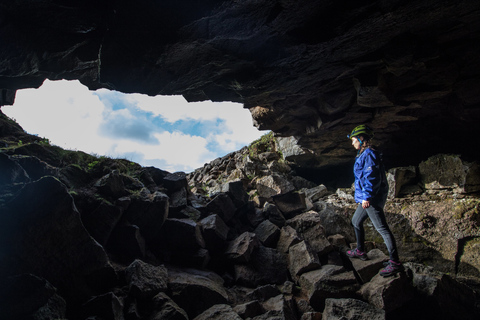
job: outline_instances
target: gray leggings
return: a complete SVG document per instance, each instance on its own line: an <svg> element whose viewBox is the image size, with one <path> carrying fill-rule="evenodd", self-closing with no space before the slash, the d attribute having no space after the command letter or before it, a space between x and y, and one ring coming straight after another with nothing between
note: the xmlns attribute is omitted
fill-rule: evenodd
<svg viewBox="0 0 480 320"><path fill-rule="evenodd" d="M365 233L363 225L364 221L369 217L373 224L376 230L379 232L383 239L389 253L390 259L396 262L399 262L398 252L395 240L392 233L389 228L386 221L384 212L382 208L371 204L368 208L364 209L361 204L359 204L352 218L352 223L354 227L355 232L357 241L357 248L361 251L365 251L364 247L365 237Z"/></svg>

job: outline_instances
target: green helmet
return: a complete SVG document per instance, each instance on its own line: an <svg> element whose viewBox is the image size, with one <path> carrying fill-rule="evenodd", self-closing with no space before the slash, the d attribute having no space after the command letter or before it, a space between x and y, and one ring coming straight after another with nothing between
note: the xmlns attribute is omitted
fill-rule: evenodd
<svg viewBox="0 0 480 320"><path fill-rule="evenodd" d="M349 136L348 134L347 136L350 140L351 138L359 135L363 135L369 138L369 139L373 138L374 134L373 130L368 126L366 125L360 125L356 127L355 127Z"/></svg>

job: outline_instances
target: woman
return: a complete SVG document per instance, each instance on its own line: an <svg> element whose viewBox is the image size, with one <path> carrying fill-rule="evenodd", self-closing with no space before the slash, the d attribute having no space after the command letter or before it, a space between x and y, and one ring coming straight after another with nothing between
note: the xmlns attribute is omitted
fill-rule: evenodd
<svg viewBox="0 0 480 320"><path fill-rule="evenodd" d="M371 140L374 134L372 129L364 124L356 127L348 137L352 140L352 144L358 152L354 167L355 183L355 201L359 204L353 216L352 221L356 235L357 245L356 249L347 251L347 256L351 258L358 258L362 260L367 260L368 258L364 248L365 234L363 226L364 221L369 217L375 228L383 238L389 252L390 260L385 264L385 268L380 271L380 275L387 277L399 272L404 269L399 260L398 253L394 237L389 228L386 221L383 209L387 198L388 189L388 185L384 168L381 157L381 153L375 150L371 145Z"/></svg>

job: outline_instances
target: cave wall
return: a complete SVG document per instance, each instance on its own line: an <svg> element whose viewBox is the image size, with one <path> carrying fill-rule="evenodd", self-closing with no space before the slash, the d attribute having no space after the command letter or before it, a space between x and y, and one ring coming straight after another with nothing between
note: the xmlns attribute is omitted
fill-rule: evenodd
<svg viewBox="0 0 480 320"><path fill-rule="evenodd" d="M346 136L356 124L369 123L376 131L375 141L384 152L387 166L391 167L417 163L436 153L457 153L469 161L480 158L480 150L472 145L480 117L480 2L472 0L363 1L343 0L285 0L207 1L185 0L96 1L19 0L0 3L0 105L13 104L16 90L40 86L45 79L77 79L93 90L100 88L153 95L182 95L189 101L211 100L240 102L251 111L255 125L261 129L273 130L277 136L294 136L304 153L294 158L299 165L320 166L347 163L355 155Z"/></svg>

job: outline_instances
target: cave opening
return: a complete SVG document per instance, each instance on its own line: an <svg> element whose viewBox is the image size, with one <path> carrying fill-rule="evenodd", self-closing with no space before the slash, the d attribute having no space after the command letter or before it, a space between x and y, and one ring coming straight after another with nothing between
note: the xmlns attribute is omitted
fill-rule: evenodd
<svg viewBox="0 0 480 320"><path fill-rule="evenodd" d="M152 166L172 172L181 171L190 172L217 158L242 148L266 133L254 127L250 113L242 104L230 102L214 102L208 101L189 103L181 96L150 96L139 94L126 94L105 89L91 91L78 81L51 81L47 79L38 89L25 89L17 91L14 106L3 106L2 112L19 123L26 132L38 136L48 143L65 149L82 151L93 155L127 159L143 166Z"/></svg>

